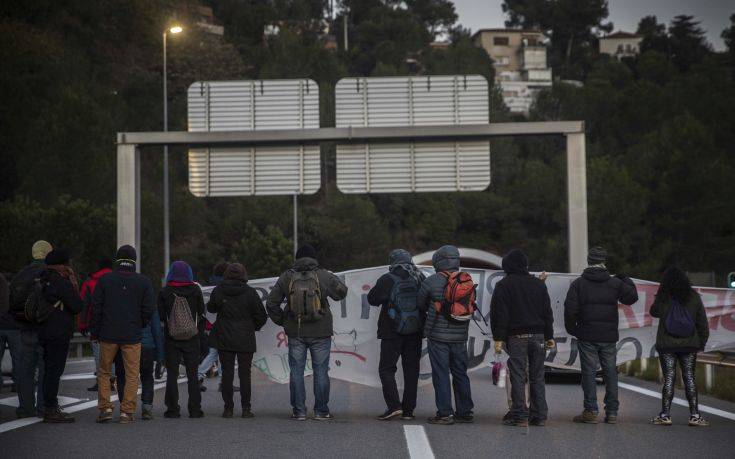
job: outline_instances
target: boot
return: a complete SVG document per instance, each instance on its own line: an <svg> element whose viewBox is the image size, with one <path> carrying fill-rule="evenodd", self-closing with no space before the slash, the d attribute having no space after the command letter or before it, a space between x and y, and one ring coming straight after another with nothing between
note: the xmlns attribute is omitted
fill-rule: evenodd
<svg viewBox="0 0 735 459"><path fill-rule="evenodd" d="M573 418L573 422L577 423L581 423L598 424L598 417L597 413L591 412L593 411L584 410L581 414Z"/></svg>
<svg viewBox="0 0 735 459"><path fill-rule="evenodd" d="M60 410L57 406L56 408L47 408L44 413L43 422L46 423L71 423L75 422L75 419L67 414Z"/></svg>

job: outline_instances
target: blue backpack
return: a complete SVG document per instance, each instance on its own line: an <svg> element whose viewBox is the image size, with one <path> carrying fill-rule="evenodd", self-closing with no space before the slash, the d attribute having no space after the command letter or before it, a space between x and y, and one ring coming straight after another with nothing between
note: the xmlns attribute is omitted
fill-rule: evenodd
<svg viewBox="0 0 735 459"><path fill-rule="evenodd" d="M401 335L408 335L416 333L421 329L420 318L417 302L418 288L416 280L410 276L404 279L396 275L391 273L391 275L394 279L394 283L389 296L389 304L388 315L393 320L395 332Z"/></svg>
<svg viewBox="0 0 735 459"><path fill-rule="evenodd" d="M671 301L671 307L667 315L665 322L666 331L667 331L669 335L679 338L686 338L692 336L695 330L695 325L691 313L678 301L672 298Z"/></svg>

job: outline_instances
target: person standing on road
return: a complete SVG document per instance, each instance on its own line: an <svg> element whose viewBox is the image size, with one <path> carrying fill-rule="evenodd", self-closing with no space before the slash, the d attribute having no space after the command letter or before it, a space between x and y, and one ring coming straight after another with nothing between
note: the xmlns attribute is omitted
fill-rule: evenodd
<svg viewBox="0 0 735 459"><path fill-rule="evenodd" d="M41 273L40 278L43 285L43 293L45 301L49 304L53 305L53 309L47 319L39 325L39 339L44 355L44 374L43 383L44 405L44 414L43 423L67 423L74 422L74 418L61 411L58 402L58 392L61 377L64 371L74 327L74 315L80 312L83 306L80 296L76 275L70 266L70 259L67 251L59 249L54 249L45 258L46 269Z"/></svg>
<svg viewBox="0 0 735 459"><path fill-rule="evenodd" d="M112 271L112 260L106 256L102 256L98 263L98 270L89 276L82 284L80 290L80 294L84 305L84 309L78 316L77 324L79 330L82 335L88 335L89 329L92 319L93 311L93 293L97 283L102 276ZM96 371L99 366L99 343L93 340L91 346L95 364ZM87 389L89 391L98 391L98 385L95 380L95 384ZM115 384L111 382L112 390L114 390ZM113 364L112 372L115 373L115 368Z"/></svg>
<svg viewBox="0 0 735 459"><path fill-rule="evenodd" d="M616 424L619 407L617 365L616 360L618 335L618 303L631 305L638 301L637 289L630 278L622 274L612 277L605 266L607 254L603 247L594 247L589 250L588 259L589 267L584 270L581 276L572 282L567 293L564 305L565 328L569 334L576 337L580 358L582 379L581 383L584 395L584 411L573 418L573 422L597 424L598 411L596 372L601 365L606 388L604 401L605 405L605 423Z"/></svg>
<svg viewBox="0 0 735 459"><path fill-rule="evenodd" d="M123 245L118 249L113 271L101 277L97 283L93 295L93 312L90 333L93 341L99 341L100 361L97 378L99 390L98 395L98 404L99 414L96 422L105 423L113 418L113 406L110 400L112 364L119 351L122 355L122 361L125 372L124 392L118 391L121 398L119 423L129 423L134 421L140 368L141 353L142 329L148 325L155 307L152 285L148 278L136 272L137 252L131 245Z"/></svg>
<svg viewBox="0 0 735 459"><path fill-rule="evenodd" d="M469 356L467 346L469 321L455 321L442 312L438 312L435 303L443 303L445 296L445 288L449 281L450 273L458 272L460 268L459 250L455 246L445 245L438 249L432 256L432 263L436 272L422 282L418 295L418 304L421 311L426 314L424 329L424 335L427 339L437 410L436 415L427 420L432 424L448 425L456 423L470 423L474 422L470 382L467 372ZM456 410L452 410L452 391L453 389Z"/></svg>
<svg viewBox="0 0 735 459"><path fill-rule="evenodd" d="M504 346L509 356L508 369L510 374L512 407L511 416L503 421L503 425L514 426L544 426L548 415L548 409L545 395L544 372L545 349L555 347L553 336L553 316L548 291L544 281L530 274L528 268L528 259L522 251L515 249L507 253L502 261L502 267L507 275L496 284L491 301L491 325L496 354L500 352ZM528 377L530 402L527 408L525 390L526 379Z"/></svg>
<svg viewBox="0 0 735 459"><path fill-rule="evenodd" d="M698 397L695 377L697 352L703 351L709 337L709 327L705 309L699 294L692 289L690 280L683 271L675 267L670 267L665 272L654 302L650 310L651 316L659 319L656 342L656 349L658 353L664 381L662 391L662 412L651 421L657 425L672 425L670 410L673 398L677 361L680 368L690 411L689 426L708 426L709 422L702 417L698 409Z"/></svg>
<svg viewBox="0 0 735 459"><path fill-rule="evenodd" d="M188 410L190 418L200 418L204 416L201 406L201 394L197 377L197 371L200 354L200 326L204 319L205 306L201 289L193 280L192 268L184 261L175 261L171 265L167 278L166 286L159 292L158 307L159 314L165 325L165 358L167 373L165 397L166 410L164 418L180 418L180 412L178 385L179 365L183 357L188 383Z"/></svg>
<svg viewBox="0 0 735 459"><path fill-rule="evenodd" d="M198 369L198 380L201 392L207 391L207 387L204 385L204 381L209 371L218 360L219 355L217 349L209 345L208 337L210 334L216 319L216 314L209 314L205 319L205 331L202 335L203 338L201 342L202 348L207 350L200 363ZM209 285L215 286L219 285L222 280L229 263L223 261L216 264L213 269L213 273L209 280ZM220 382L220 393L223 387ZM236 391L240 389L232 389Z"/></svg>
<svg viewBox="0 0 735 459"><path fill-rule="evenodd" d="M35 416L44 417L43 405L44 401L43 390L44 365L43 356L43 350L39 342L38 332L39 326L26 320L24 310L26 302L34 284L34 280L45 270L44 259L52 250L52 246L47 241L39 240L34 243L31 250L33 261L12 278L9 287L9 309L7 313L0 317L0 328L7 330L19 330L19 356L17 360L13 358L13 370L18 379L16 379L19 405L16 411L17 418L22 418ZM14 350L11 348L11 358ZM38 371L38 379L35 378Z"/></svg>
<svg viewBox="0 0 735 459"><path fill-rule="evenodd" d="M417 293L425 277L413 263L410 253L402 249L395 249L389 253L389 270L378 279L375 285L369 292L367 298L369 303L374 306L381 306L378 322L377 338L381 340L380 352L379 373L387 409L383 414L377 417L378 420L387 420L400 416L405 420L413 420L416 403L422 345L422 328L424 319L418 308ZM399 356L402 363L404 382L404 398L400 399L395 377Z"/></svg>
<svg viewBox="0 0 735 459"><path fill-rule="evenodd" d="M314 381L314 419L322 421L333 419L328 407L330 387L329 372L329 363L333 330L333 320L328 298L339 301L347 296L347 287L336 275L320 267L316 258L316 250L310 244L305 244L297 250L293 267L281 274L268 297L266 307L269 315L275 324L283 327L288 339L290 378L290 397L292 408L291 419L301 421L306 420L306 416L304 372L307 358L307 349L311 353ZM285 310L281 306L285 298L286 302Z"/></svg>
<svg viewBox="0 0 735 459"><path fill-rule="evenodd" d="M256 351L256 339L255 332L261 329L267 320L267 315L261 299L256 290L247 285L247 272L241 263L231 263L224 272L224 279L212 292L207 308L209 312L217 314L217 319L210 334L210 344L218 350L222 366L222 395L224 403L223 418L232 418L234 413L233 386L235 361L237 360L242 412L242 418L250 418L254 416L251 410L251 367L253 355Z"/></svg>

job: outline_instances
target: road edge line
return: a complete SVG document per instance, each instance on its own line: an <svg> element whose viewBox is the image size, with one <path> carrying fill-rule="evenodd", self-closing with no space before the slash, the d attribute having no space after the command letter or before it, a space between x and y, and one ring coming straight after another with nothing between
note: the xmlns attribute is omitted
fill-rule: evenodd
<svg viewBox="0 0 735 459"><path fill-rule="evenodd" d="M620 382L617 384L621 388L645 395L660 399L662 393L647 389L631 384ZM707 405L699 404L698 407L701 412L703 412L735 421L735 413L733 413L716 408ZM674 397L673 402L674 404L686 407L689 406L687 401L678 397Z"/></svg>
<svg viewBox="0 0 735 459"><path fill-rule="evenodd" d="M424 427L419 425L403 425L404 433L410 458L413 459L434 459L435 457L427 436Z"/></svg>

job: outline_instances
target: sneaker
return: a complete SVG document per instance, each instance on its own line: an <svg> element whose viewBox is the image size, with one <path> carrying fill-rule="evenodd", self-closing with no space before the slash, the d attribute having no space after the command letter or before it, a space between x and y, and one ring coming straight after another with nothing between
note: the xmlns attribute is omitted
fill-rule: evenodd
<svg viewBox="0 0 735 459"><path fill-rule="evenodd" d="M617 424L617 415L615 414L606 414L604 421L607 424Z"/></svg>
<svg viewBox="0 0 735 459"><path fill-rule="evenodd" d="M203 418L204 416L204 412L200 410L196 411L194 411L189 413L189 418Z"/></svg>
<svg viewBox="0 0 735 459"><path fill-rule="evenodd" d="M306 415L305 414L301 414L293 413L290 418L291 420L300 421L306 421L307 419Z"/></svg>
<svg viewBox="0 0 735 459"><path fill-rule="evenodd" d="M404 412L400 409L394 409L396 410L387 409L383 414L376 417L377 420L385 421L402 415Z"/></svg>
<svg viewBox="0 0 735 459"><path fill-rule="evenodd" d="M97 392L98 390L98 385L96 382L94 385L88 388L87 387L87 391L93 392Z"/></svg>
<svg viewBox="0 0 735 459"><path fill-rule="evenodd" d="M460 416L462 415L454 415L453 417L455 422L460 423L474 423L474 416L472 415Z"/></svg>
<svg viewBox="0 0 735 459"><path fill-rule="evenodd" d="M673 423L671 417L666 415L662 414L650 420L655 425L671 426Z"/></svg>
<svg viewBox="0 0 735 459"><path fill-rule="evenodd" d="M402 420L411 421L415 420L415 417L412 411L410 412L406 411L405 410L401 416L401 418Z"/></svg>
<svg viewBox="0 0 735 459"><path fill-rule="evenodd" d="M531 418L529 421L529 425L534 426L541 427L545 426L545 420L540 418Z"/></svg>
<svg viewBox="0 0 735 459"><path fill-rule="evenodd" d="M688 423L689 426L698 426L705 427L710 425L709 421L705 420L701 415L693 415L695 416L690 416Z"/></svg>
<svg viewBox="0 0 735 459"><path fill-rule="evenodd" d="M164 412L164 417L167 418L180 418L181 416L180 412L178 411L168 411Z"/></svg>
<svg viewBox="0 0 735 459"><path fill-rule="evenodd" d="M244 409L241 416L243 418L254 418L254 413L249 409Z"/></svg>
<svg viewBox="0 0 735 459"><path fill-rule="evenodd" d="M142 420L152 420L154 417L151 410L147 409L142 409L142 413L141 416Z"/></svg>
<svg viewBox="0 0 735 459"><path fill-rule="evenodd" d="M507 421L512 419L512 413L509 411L503 416L502 421Z"/></svg>
<svg viewBox="0 0 735 459"><path fill-rule="evenodd" d="M573 418L573 422L578 423L598 424L598 417L597 413L591 412L593 411L584 410L581 414Z"/></svg>
<svg viewBox="0 0 735 459"><path fill-rule="evenodd" d="M104 423L109 421L112 420L113 416L113 410L111 409L106 409L104 410L100 410L99 414L96 420L97 423Z"/></svg>
<svg viewBox="0 0 735 459"><path fill-rule="evenodd" d="M222 415L223 418L233 418L234 414L233 409L231 408L225 408Z"/></svg>
<svg viewBox="0 0 735 459"><path fill-rule="evenodd" d="M430 424L441 425L451 425L455 423L453 416L433 416L435 417L431 417L426 421Z"/></svg>
<svg viewBox="0 0 735 459"><path fill-rule="evenodd" d="M120 413L119 419L118 423L123 424L133 423L135 419L134 420L134 415L131 413L126 413L122 412L124 413Z"/></svg>
<svg viewBox="0 0 735 459"><path fill-rule="evenodd" d="M510 419L503 421L502 424L506 426L523 427L528 427L529 423L529 421L525 419L516 419L510 418Z"/></svg>
<svg viewBox="0 0 735 459"><path fill-rule="evenodd" d="M62 411L58 408L48 409L44 412L43 421L45 423L71 423L75 422L75 419L66 413Z"/></svg>
<svg viewBox="0 0 735 459"><path fill-rule="evenodd" d="M315 414L313 419L319 421L326 421L333 420L334 418L330 413L327 413L323 414Z"/></svg>

